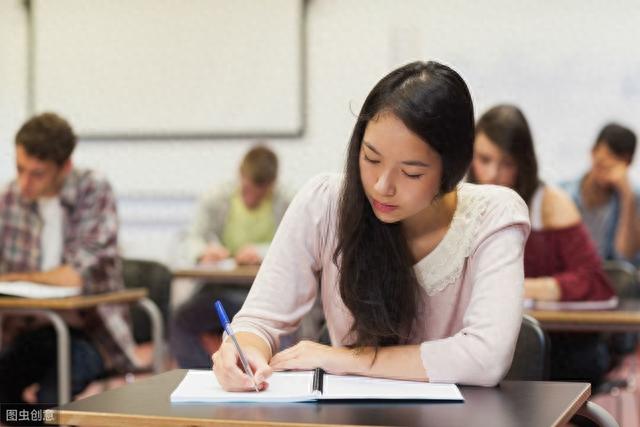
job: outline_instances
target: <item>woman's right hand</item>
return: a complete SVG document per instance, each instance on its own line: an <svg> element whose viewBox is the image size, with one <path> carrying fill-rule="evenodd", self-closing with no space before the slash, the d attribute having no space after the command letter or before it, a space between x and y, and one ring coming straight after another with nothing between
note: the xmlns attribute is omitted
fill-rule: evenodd
<svg viewBox="0 0 640 427"><path fill-rule="evenodd" d="M244 371L241 360L231 339L229 337L212 356L213 364L213 370L219 383L227 391L255 391L253 380ZM255 381L260 391L265 390L268 386L267 379L272 375L272 370L264 354L254 347L245 345L242 348L251 369L254 374Z"/></svg>

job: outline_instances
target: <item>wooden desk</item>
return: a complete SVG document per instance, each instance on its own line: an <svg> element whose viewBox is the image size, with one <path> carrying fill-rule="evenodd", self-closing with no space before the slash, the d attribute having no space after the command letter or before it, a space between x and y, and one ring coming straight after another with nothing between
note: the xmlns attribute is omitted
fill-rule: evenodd
<svg viewBox="0 0 640 427"><path fill-rule="evenodd" d="M185 269L178 269L173 271L174 278L200 279L208 283L225 284L234 284L246 286L251 286L259 269L259 265L246 265L244 266L237 266L235 269L227 270L201 267Z"/></svg>
<svg viewBox="0 0 640 427"><path fill-rule="evenodd" d="M526 312L539 321L545 330L554 331L602 332L640 332L640 300L621 300L619 305L616 309L610 310L574 311L551 311L531 310Z"/></svg>
<svg viewBox="0 0 640 427"><path fill-rule="evenodd" d="M141 289L128 289L114 292L74 297L45 299L34 299L14 297L0 296L0 320L3 315L25 316L26 315L43 316L51 322L56 332L57 344L58 394L59 404L67 403L70 399L70 340L68 326L57 311L84 309L107 303L138 303L147 313L150 317L152 326L152 336L154 347L154 372L159 373L162 369L163 350L162 346L163 328L162 316L157 306L147 298L148 290Z"/></svg>
<svg viewBox="0 0 640 427"><path fill-rule="evenodd" d="M82 296L78 296L62 298L38 299L0 296L0 308L10 308L15 309L19 308L30 309L40 309L65 310L82 309L97 306L95 305L106 303L127 303L134 302L146 297L149 292L145 289L140 288L138 289L129 289L115 292Z"/></svg>
<svg viewBox="0 0 640 427"><path fill-rule="evenodd" d="M171 404L168 397L185 375L186 370L175 370L63 406L57 410L59 423L88 426L108 425L131 426L240 426L267 425L306 426L346 425L393 426L453 426L490 425L495 427L530 426L554 426L564 424L586 401L590 394L590 385L583 383L538 382L503 382L498 388L461 387L466 402L382 402L378 401L275 404Z"/></svg>

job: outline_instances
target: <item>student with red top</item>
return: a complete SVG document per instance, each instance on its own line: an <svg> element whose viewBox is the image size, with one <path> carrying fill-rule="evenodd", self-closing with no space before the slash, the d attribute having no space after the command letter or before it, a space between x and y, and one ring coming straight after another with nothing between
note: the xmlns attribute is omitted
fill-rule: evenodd
<svg viewBox="0 0 640 427"><path fill-rule="evenodd" d="M601 261L576 206L568 195L561 190L546 184L539 179L536 158L531 133L525 117L517 107L510 105L498 105L486 112L477 123L473 162L469 175L469 181L484 184L495 184L509 187L518 192L528 205L532 230L526 244L524 257L525 277L525 297L536 300L557 301L595 301L610 299L615 294L602 268ZM574 380L587 380L597 385L609 366L609 357L605 344L597 334L576 334L552 333L551 338L551 379Z"/></svg>

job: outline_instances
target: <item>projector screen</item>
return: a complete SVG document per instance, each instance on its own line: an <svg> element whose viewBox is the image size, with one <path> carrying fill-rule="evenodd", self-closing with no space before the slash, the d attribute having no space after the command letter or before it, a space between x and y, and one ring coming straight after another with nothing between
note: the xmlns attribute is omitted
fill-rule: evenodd
<svg viewBox="0 0 640 427"><path fill-rule="evenodd" d="M58 0L54 1L34 0L32 4L32 104L34 113L52 109L70 119L80 136L85 138L152 137L212 137L298 135L303 129L303 0Z"/></svg>

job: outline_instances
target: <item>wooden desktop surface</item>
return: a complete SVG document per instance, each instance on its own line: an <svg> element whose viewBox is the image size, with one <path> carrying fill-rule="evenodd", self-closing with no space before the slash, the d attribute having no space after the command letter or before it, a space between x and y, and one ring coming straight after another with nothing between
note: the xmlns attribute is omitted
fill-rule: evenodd
<svg viewBox="0 0 640 427"><path fill-rule="evenodd" d="M170 394L186 374L186 370L175 370L62 406L58 411L58 423L88 426L108 425L131 426L253 426L257 425L314 426L338 425L399 426L453 426L490 425L494 427L531 426L552 426L563 425L586 401L590 394L590 385L583 383L538 382L504 382L497 388L460 387L466 402L420 402L414 401L400 402L366 401L277 404L172 404L169 400Z"/></svg>
<svg viewBox="0 0 640 427"><path fill-rule="evenodd" d="M259 270L259 265L242 265L230 270L218 269L201 267L191 268L177 269L173 271L174 278L200 279L209 283L232 284L246 285L250 286L253 282Z"/></svg>
<svg viewBox="0 0 640 427"><path fill-rule="evenodd" d="M124 303L137 301L149 295L147 289L141 288L136 288L100 294L84 295L61 298L51 298L43 299L12 297L13 296L0 296L0 308L23 309L41 309L64 310L79 309L93 307L99 304L108 303Z"/></svg>
<svg viewBox="0 0 640 427"><path fill-rule="evenodd" d="M616 309L606 310L574 311L566 310L530 310L526 312L537 319L546 330L571 331L618 331L622 332L633 331L640 331L640 300L621 300L619 305Z"/></svg>

